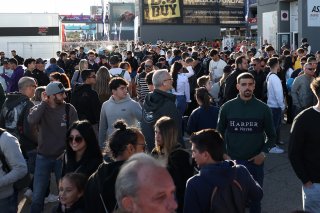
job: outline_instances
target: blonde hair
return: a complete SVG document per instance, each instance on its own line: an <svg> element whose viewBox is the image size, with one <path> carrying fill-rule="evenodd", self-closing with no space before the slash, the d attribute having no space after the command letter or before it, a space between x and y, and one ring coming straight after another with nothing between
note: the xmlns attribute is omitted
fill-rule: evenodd
<svg viewBox="0 0 320 213"><path fill-rule="evenodd" d="M85 59L81 59L79 63L79 72L81 73L84 69L84 64L87 63L88 64L87 60Z"/></svg>
<svg viewBox="0 0 320 213"><path fill-rule="evenodd" d="M164 116L157 120L157 122L155 124L155 128L158 128L160 131L161 139L163 143L163 146L161 147L157 145L156 144L155 150L159 155L164 154L164 157L167 158L177 144L178 138L178 134L177 127L175 122L172 118L165 116Z"/></svg>
<svg viewBox="0 0 320 213"><path fill-rule="evenodd" d="M101 66L97 72L96 77L96 83L93 87L93 89L97 92L100 102L102 103L110 98L111 94L111 92L109 88L109 83L111 79L109 71L105 66Z"/></svg>

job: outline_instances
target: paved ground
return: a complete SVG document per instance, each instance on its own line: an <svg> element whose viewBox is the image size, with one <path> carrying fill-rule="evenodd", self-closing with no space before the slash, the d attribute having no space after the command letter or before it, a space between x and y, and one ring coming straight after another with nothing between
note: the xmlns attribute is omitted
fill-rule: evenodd
<svg viewBox="0 0 320 213"><path fill-rule="evenodd" d="M289 213L295 210L302 209L301 186L300 182L295 175L289 162L287 155L287 151L283 154L268 154L265 164L264 194L264 197L262 203L262 213ZM20 203L19 208L19 212L29 212L30 202L23 198ZM288 141L290 126L285 124L282 128L282 140L286 142ZM45 212L50 212L54 204L50 203L45 205ZM57 189L52 185L51 187L53 192L57 193ZM283 148L287 149L287 145L284 145ZM56 181L51 181L52 184Z"/></svg>

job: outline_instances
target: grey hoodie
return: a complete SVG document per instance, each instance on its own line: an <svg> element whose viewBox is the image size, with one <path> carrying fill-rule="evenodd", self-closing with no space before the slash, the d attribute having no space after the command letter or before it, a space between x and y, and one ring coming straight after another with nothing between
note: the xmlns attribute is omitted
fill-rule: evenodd
<svg viewBox="0 0 320 213"><path fill-rule="evenodd" d="M128 93L127 97L121 100L117 101L111 96L108 101L103 103L100 115L99 134L99 144L101 148L104 148L106 139L107 140L108 136L112 134L114 130L113 125L116 120L122 119L130 126L138 126L138 121L140 121L142 116L142 111L141 107L139 103L130 98Z"/></svg>
<svg viewBox="0 0 320 213"><path fill-rule="evenodd" d="M12 170L8 173L4 172L2 169L2 163L0 160L0 199L6 198L12 195L13 193L13 183L23 177L27 174L27 167L26 162L21 152L18 140L14 136L7 132L3 132L1 135L0 140L0 148L5 157L6 161L11 169Z"/></svg>

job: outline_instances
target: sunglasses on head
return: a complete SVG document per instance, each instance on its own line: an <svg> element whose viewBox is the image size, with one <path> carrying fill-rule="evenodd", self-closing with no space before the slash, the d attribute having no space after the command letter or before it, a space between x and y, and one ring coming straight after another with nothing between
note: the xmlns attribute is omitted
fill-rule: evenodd
<svg viewBox="0 0 320 213"><path fill-rule="evenodd" d="M70 144L71 143L74 141L77 143L81 143L83 141L83 137L82 136L78 136L72 137L74 136L69 136L68 140Z"/></svg>

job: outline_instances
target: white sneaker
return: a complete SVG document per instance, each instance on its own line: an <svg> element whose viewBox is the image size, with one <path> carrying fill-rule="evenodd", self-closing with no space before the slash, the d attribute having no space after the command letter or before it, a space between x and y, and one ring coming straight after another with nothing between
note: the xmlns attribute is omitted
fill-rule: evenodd
<svg viewBox="0 0 320 213"><path fill-rule="evenodd" d="M284 150L280 148L277 146L274 147L269 150L269 153L278 154L284 153Z"/></svg>
<svg viewBox="0 0 320 213"><path fill-rule="evenodd" d="M29 188L25 191L24 195L25 197L31 200L32 198L33 191Z"/></svg>
<svg viewBox="0 0 320 213"><path fill-rule="evenodd" d="M50 193L48 196L47 198L46 196L44 203L53 202L57 202L58 200L58 195L55 195Z"/></svg>

